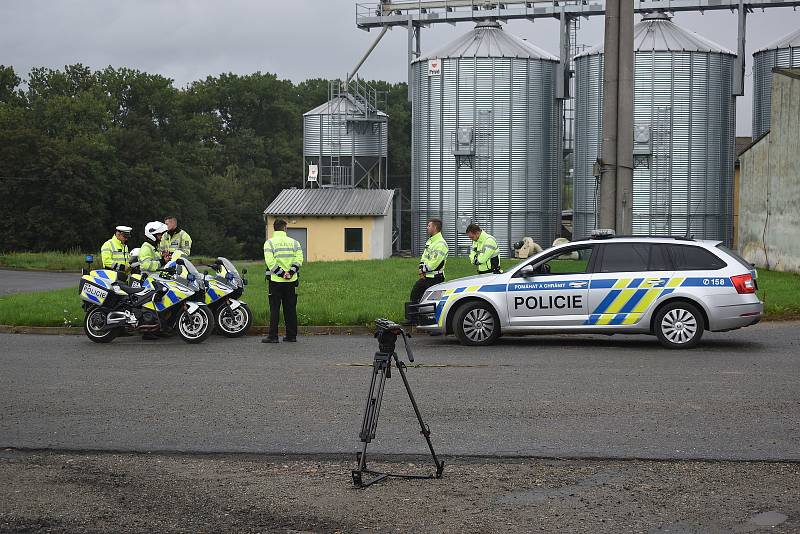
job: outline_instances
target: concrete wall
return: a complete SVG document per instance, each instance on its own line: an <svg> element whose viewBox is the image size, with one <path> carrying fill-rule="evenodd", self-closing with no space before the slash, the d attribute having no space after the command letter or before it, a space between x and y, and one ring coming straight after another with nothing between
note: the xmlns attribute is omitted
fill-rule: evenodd
<svg viewBox="0 0 800 534"><path fill-rule="evenodd" d="M370 257L374 259L379 259L391 257L392 252L392 219L391 215L384 217L378 217L374 218L374 224L370 241L371 245L370 250Z"/></svg>
<svg viewBox="0 0 800 534"><path fill-rule="evenodd" d="M307 232L307 261L365 260L370 259L383 259L391 256L391 215L386 217L281 217L288 221L289 228L305 228ZM362 252L344 252L344 228L362 228L363 241ZM267 221L267 237L272 235L272 225L276 217L269 215ZM386 229L387 225L390 238L386 239Z"/></svg>
<svg viewBox="0 0 800 534"><path fill-rule="evenodd" d="M780 271L800 272L800 68L784 72L775 70L773 78L771 124L771 131L740 156L741 176L739 199L739 250L745 258L759 266Z"/></svg>

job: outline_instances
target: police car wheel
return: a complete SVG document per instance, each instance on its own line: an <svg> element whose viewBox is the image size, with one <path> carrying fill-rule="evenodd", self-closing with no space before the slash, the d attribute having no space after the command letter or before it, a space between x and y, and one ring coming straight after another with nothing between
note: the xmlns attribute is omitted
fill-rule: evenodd
<svg viewBox="0 0 800 534"><path fill-rule="evenodd" d="M696 306L687 302L675 302L663 306L658 312L655 318L654 325L655 334L663 346L672 349L685 349L694 347L698 344L703 334L704 324L702 315Z"/></svg>
<svg viewBox="0 0 800 534"><path fill-rule="evenodd" d="M492 344L498 337L500 333L499 320L491 306L482 302L468 302L457 309L454 316L453 329L456 336L462 344L472 346L484 346Z"/></svg>

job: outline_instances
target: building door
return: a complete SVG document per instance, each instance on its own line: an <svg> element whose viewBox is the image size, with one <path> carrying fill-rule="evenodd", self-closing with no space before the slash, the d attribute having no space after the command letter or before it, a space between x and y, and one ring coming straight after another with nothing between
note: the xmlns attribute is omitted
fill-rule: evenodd
<svg viewBox="0 0 800 534"><path fill-rule="evenodd" d="M287 228L287 236L292 238L296 240L300 243L301 247L303 253L304 261L308 261L307 244L307 228Z"/></svg>

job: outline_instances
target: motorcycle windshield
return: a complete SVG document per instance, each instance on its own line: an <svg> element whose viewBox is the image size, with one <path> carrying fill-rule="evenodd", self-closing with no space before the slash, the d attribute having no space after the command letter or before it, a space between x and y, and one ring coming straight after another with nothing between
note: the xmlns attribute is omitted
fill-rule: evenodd
<svg viewBox="0 0 800 534"><path fill-rule="evenodd" d="M183 268L179 268L176 273L176 281L193 288L197 290L199 288L199 284L203 279L203 275L201 275L197 269L189 259L184 257L176 261Z"/></svg>
<svg viewBox="0 0 800 534"><path fill-rule="evenodd" d="M237 283L241 282L241 277L238 271L234 265L227 259L223 257L217 257L218 260L221 266L219 273L224 279L228 273L232 274L234 279Z"/></svg>

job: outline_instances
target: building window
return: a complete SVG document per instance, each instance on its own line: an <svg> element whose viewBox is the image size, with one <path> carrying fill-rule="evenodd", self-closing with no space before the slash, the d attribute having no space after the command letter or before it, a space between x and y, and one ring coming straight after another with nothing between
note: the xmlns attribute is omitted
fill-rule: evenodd
<svg viewBox="0 0 800 534"><path fill-rule="evenodd" d="M363 252L363 228L344 228L345 236L345 252Z"/></svg>

